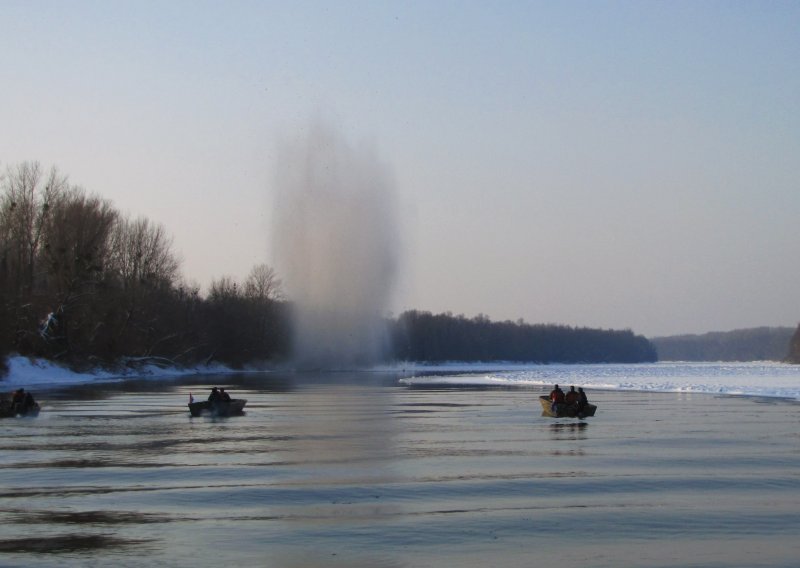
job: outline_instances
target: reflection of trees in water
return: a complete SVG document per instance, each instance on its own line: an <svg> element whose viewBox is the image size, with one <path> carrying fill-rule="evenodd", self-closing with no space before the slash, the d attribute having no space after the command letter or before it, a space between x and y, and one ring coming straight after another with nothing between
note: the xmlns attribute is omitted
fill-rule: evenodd
<svg viewBox="0 0 800 568"><path fill-rule="evenodd" d="M78 534L67 534L59 536L45 537L41 536L26 538L0 540L0 552L9 553L33 552L40 553L53 553L74 552L133 546L139 546L150 541L152 539L127 539L104 535Z"/></svg>

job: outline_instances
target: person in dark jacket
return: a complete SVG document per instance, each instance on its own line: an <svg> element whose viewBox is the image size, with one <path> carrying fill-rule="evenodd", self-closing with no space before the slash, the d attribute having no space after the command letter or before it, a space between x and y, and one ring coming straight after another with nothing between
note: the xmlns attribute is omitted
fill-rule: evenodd
<svg viewBox="0 0 800 568"><path fill-rule="evenodd" d="M587 396L582 388L578 388L578 408L581 413L585 407L589 404Z"/></svg>
<svg viewBox="0 0 800 568"><path fill-rule="evenodd" d="M551 406L551 410L555 413L557 410L557 404L565 402L565 394L560 388L558 384L555 384L553 389L550 394Z"/></svg>
<svg viewBox="0 0 800 568"><path fill-rule="evenodd" d="M23 412L25 397L25 392L24 388L18 388L14 393L11 400L11 407L14 414L22 413Z"/></svg>
<svg viewBox="0 0 800 568"><path fill-rule="evenodd" d="M550 400L556 403L562 403L565 401L565 397L564 393L560 388L558 384L556 384L550 394Z"/></svg>
<svg viewBox="0 0 800 568"><path fill-rule="evenodd" d="M565 400L566 404L570 405L578 402L579 398L579 395L574 386L570 386L570 391L566 393Z"/></svg>

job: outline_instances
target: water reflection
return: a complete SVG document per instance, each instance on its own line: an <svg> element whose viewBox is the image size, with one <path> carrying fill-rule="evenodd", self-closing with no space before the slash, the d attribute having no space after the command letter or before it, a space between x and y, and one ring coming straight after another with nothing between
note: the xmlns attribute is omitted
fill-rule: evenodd
<svg viewBox="0 0 800 568"><path fill-rule="evenodd" d="M161 514L149 514L136 512L114 511L33 511L21 509L14 509L7 512L8 521L23 524L77 524L100 525L157 523L169 522L171 517Z"/></svg>
<svg viewBox="0 0 800 568"><path fill-rule="evenodd" d="M550 424L549 429L552 440L559 441L568 441L583 440L587 439L588 422L558 422Z"/></svg>
<svg viewBox="0 0 800 568"><path fill-rule="evenodd" d="M146 383L150 390L108 389L104 398L54 398L50 411L34 421L9 421L0 458L0 554L3 564L25 566L48 565L210 566L225 565L283 567L528 566L533 548L548 563L579 565L605 541L619 543L608 550L608 566L639 566L621 551L643 540L674 543L676 566L697 565L696 557L679 552L698 539L739 540L767 566L793 566L787 552L798 530L797 465L797 405L759 405L748 399L704 397L702 407L687 408L683 399L674 395L598 394L608 413L586 421L540 418L525 392L507 390L415 389L383 385L382 379L346 377L338 384L302 377L273 389L233 383L229 377L209 379L209 386L224 386L248 401L248 415L225 419L192 419L186 406L189 391L202 393L206 383ZM584 534L588 540L575 544L573 534Z"/></svg>
<svg viewBox="0 0 800 568"><path fill-rule="evenodd" d="M0 540L0 552L7 553L62 553L95 551L99 549L121 548L141 545L151 541L148 539L128 539L104 535L82 534L66 534L57 536L8 539Z"/></svg>
<svg viewBox="0 0 800 568"><path fill-rule="evenodd" d="M582 430L588 427L588 422L557 422L559 423L554 423L549 426L552 431L573 431Z"/></svg>
<svg viewBox="0 0 800 568"><path fill-rule="evenodd" d="M296 463L314 463L321 466L328 465L347 464L347 468L335 470L336 474L348 477L356 476L366 479L382 478L385 474L387 465L395 456L395 443L399 422L393 418L392 410L394 403L392 391L378 387L356 387L343 385L332 387L306 389L298 395L297 418L289 422L282 434L294 440L290 450ZM318 469L326 475L332 472L328 469Z"/></svg>

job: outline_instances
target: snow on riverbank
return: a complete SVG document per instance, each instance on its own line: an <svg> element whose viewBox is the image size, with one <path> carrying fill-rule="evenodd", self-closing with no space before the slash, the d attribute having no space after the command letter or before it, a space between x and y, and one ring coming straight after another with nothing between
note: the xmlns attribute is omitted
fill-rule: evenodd
<svg viewBox="0 0 800 568"><path fill-rule="evenodd" d="M549 391L553 384L581 386L587 389L698 393L776 397L800 400L800 366L768 362L746 363L678 363L670 362L650 364L598 364L582 365L566 364L474 363L419 364L406 362L376 367L369 371L399 373L408 377L400 380L401 384L420 386L447 386L462 385L500 387L542 387L542 391ZM0 391L22 387L32 390L135 378L164 378L194 375L227 374L238 372L223 366L199 366L191 368L163 368L155 365L143 366L121 372L100 371L77 373L47 361L15 356L8 359L9 374L0 381Z"/></svg>
<svg viewBox="0 0 800 568"><path fill-rule="evenodd" d="M410 385L464 385L505 387L522 386L542 386L544 390L549 390L553 384L580 386L589 389L720 394L776 397L800 400L800 366L769 362L741 363L685 363L666 362L653 364L545 365L531 365L521 369L507 369L499 371L474 374L455 374L444 376L417 376L400 381Z"/></svg>
<svg viewBox="0 0 800 568"><path fill-rule="evenodd" d="M72 371L67 368L46 360L36 360L20 356L13 356L8 358L7 363L9 371L5 377L0 378L0 390L11 390L21 387L31 390L45 388L62 387L102 381L111 381L145 377L154 379L180 376L204 374L219 374L232 373L231 369L220 365L200 366L189 368L165 368L154 365L144 365L122 371L114 371L98 370L80 373Z"/></svg>

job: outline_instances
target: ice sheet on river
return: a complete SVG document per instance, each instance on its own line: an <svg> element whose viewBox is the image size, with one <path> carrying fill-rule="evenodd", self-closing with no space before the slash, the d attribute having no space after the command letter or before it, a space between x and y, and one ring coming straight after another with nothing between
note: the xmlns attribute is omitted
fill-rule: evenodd
<svg viewBox="0 0 800 568"><path fill-rule="evenodd" d="M667 362L651 364L564 365L560 364L548 365L510 366L504 369L472 373L460 366L453 366L451 373L445 365L434 375L423 370L413 377L401 381L406 384L415 385L538 386L548 387L556 383L566 387L572 385L591 389L699 393L760 396L800 399L800 366L769 362L747 363L678 363Z"/></svg>

